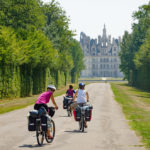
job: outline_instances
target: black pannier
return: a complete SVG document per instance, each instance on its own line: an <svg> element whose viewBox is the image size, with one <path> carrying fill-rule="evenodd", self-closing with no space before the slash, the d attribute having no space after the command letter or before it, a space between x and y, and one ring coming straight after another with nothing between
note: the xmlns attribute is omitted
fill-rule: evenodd
<svg viewBox="0 0 150 150"><path fill-rule="evenodd" d="M85 110L85 119L86 121L90 121L92 116L92 111L93 107L92 106L88 106Z"/></svg>
<svg viewBox="0 0 150 150"><path fill-rule="evenodd" d="M76 107L73 112L74 112L74 117L75 121L80 121L81 119L81 111L80 107Z"/></svg>
<svg viewBox="0 0 150 150"><path fill-rule="evenodd" d="M31 131L35 131L36 129L36 119L38 116L38 111L36 110L31 110L30 112L29 110L28 123L28 130Z"/></svg>
<svg viewBox="0 0 150 150"><path fill-rule="evenodd" d="M48 107L49 111L48 114L49 112L49 116L53 117L55 113L55 108L53 107Z"/></svg>
<svg viewBox="0 0 150 150"><path fill-rule="evenodd" d="M48 119L46 115L43 115L41 118L41 123L42 131L47 131L48 129L47 119Z"/></svg>
<svg viewBox="0 0 150 150"><path fill-rule="evenodd" d="M35 131L36 129L36 118L31 116L29 116L28 119L28 130L31 131Z"/></svg>
<svg viewBox="0 0 150 150"><path fill-rule="evenodd" d="M68 105L68 100L65 96L64 98L63 103L63 108L66 109L67 109Z"/></svg>
<svg viewBox="0 0 150 150"><path fill-rule="evenodd" d="M29 111L29 116L33 116L31 117L36 118L38 117L38 110L33 110Z"/></svg>

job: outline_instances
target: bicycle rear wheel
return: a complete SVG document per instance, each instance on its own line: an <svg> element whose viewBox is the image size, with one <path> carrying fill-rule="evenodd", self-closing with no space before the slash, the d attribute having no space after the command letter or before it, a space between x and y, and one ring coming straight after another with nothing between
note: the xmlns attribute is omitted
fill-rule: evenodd
<svg viewBox="0 0 150 150"><path fill-rule="evenodd" d="M44 132L42 130L40 125L37 125L36 130L37 143L41 146L43 144L44 138Z"/></svg>
<svg viewBox="0 0 150 150"><path fill-rule="evenodd" d="M82 117L81 120L79 122L79 131L80 129L83 133L84 131L84 119Z"/></svg>
<svg viewBox="0 0 150 150"><path fill-rule="evenodd" d="M81 121L81 131L84 132L84 118L82 118Z"/></svg>
<svg viewBox="0 0 150 150"><path fill-rule="evenodd" d="M48 144L49 143L50 143L54 140L55 134L55 124L53 120L51 118L51 126L49 130L50 130L51 135L53 138L54 139L49 139L48 137L48 133L46 131L45 134L45 138Z"/></svg>
<svg viewBox="0 0 150 150"><path fill-rule="evenodd" d="M68 117L71 117L72 115L72 111L70 106L69 105L67 109Z"/></svg>

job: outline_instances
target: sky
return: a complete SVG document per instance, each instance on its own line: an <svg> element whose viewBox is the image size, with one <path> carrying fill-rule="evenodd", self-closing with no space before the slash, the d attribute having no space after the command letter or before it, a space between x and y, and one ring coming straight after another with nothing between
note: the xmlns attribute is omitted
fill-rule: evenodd
<svg viewBox="0 0 150 150"><path fill-rule="evenodd" d="M57 0L60 4L60 5L66 12L67 17L69 17L70 21L70 29L76 31L75 33L78 34L74 37L78 40L80 39L80 32L84 32L87 35L94 39L98 37L98 35L102 35L102 31L105 23L106 26L107 34L113 36L111 37L118 38L119 36L123 36L125 30L131 32L132 30L131 28L134 21L132 17L133 12L138 10L138 7L144 4L148 4L149 0ZM49 2L52 0L42 0L45 2Z"/></svg>

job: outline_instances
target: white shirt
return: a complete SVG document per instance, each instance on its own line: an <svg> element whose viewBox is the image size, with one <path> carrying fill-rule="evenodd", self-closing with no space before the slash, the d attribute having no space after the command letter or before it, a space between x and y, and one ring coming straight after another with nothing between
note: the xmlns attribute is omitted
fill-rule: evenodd
<svg viewBox="0 0 150 150"><path fill-rule="evenodd" d="M86 103L86 90L79 89L77 92L77 103Z"/></svg>

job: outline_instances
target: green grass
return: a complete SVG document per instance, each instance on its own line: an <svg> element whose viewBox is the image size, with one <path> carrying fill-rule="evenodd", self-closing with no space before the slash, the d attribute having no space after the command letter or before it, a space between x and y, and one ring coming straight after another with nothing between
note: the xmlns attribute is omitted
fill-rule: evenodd
<svg viewBox="0 0 150 150"><path fill-rule="evenodd" d="M24 108L30 105L34 104L37 99L39 95L34 95L30 97L20 98L10 99L0 100L0 114L1 114L12 111L18 109ZM59 96L65 93L68 88L68 84L67 86L61 87L60 89L56 90L55 94L54 92L54 97ZM77 89L78 85L76 84L72 86L74 86L74 89Z"/></svg>
<svg viewBox="0 0 150 150"><path fill-rule="evenodd" d="M141 141L143 142L145 147L149 150L150 150L150 93L131 87L126 84L122 83L111 83L111 85L113 92L115 96L115 100L120 104L127 120L129 120L129 124L132 129L136 131L136 133L140 138L141 136Z"/></svg>

